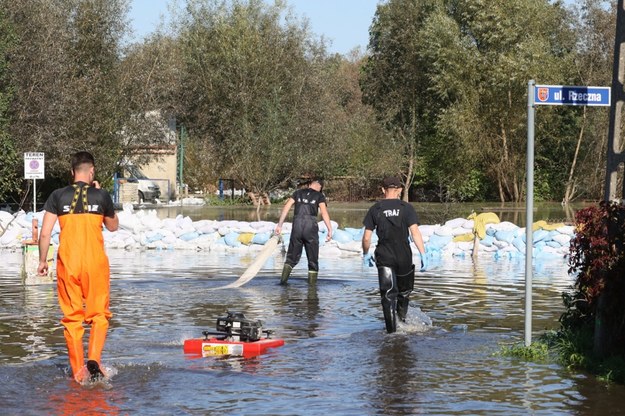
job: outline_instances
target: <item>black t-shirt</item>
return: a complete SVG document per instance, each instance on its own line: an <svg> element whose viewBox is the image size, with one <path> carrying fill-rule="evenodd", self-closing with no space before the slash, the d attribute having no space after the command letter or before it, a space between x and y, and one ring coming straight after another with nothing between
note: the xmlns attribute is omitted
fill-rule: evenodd
<svg viewBox="0 0 625 416"><path fill-rule="evenodd" d="M318 214L318 208L320 203L326 203L326 199L323 193L317 191L311 188L306 189L301 189L294 192L292 196L295 202L294 216L304 215L317 216Z"/></svg>
<svg viewBox="0 0 625 416"><path fill-rule="evenodd" d="M110 196L105 190L92 187L86 188L86 195L87 205L83 204L83 189L87 184L83 182L76 182L75 184L55 190L46 201L43 208L46 211L60 216L70 214L72 210L72 204L75 198L73 214L87 213L98 214L111 218L115 217L114 205Z"/></svg>
<svg viewBox="0 0 625 416"><path fill-rule="evenodd" d="M384 199L379 201L369 209L363 221L365 228L369 230L376 230L377 235L380 243L402 243L408 241L409 229L411 225L419 223L418 217L413 206L406 202L396 199Z"/></svg>

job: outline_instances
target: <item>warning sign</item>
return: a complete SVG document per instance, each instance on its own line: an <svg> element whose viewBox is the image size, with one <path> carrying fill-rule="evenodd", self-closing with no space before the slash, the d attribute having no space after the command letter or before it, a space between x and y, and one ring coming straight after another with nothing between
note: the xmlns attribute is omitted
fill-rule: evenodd
<svg viewBox="0 0 625 416"><path fill-rule="evenodd" d="M45 179L44 160L44 153L40 152L25 152L24 155L24 179Z"/></svg>

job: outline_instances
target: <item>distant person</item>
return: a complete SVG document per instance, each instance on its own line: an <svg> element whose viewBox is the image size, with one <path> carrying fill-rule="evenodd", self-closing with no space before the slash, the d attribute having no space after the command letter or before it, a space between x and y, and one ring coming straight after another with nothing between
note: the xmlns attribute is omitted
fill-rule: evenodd
<svg viewBox="0 0 625 416"><path fill-rule="evenodd" d="M53 227L58 219L61 229L59 239L57 263L57 286L59 303L64 316L62 320L70 363L74 379L80 383L88 377L84 368L83 336L84 332L83 322L91 326L87 356L87 368L89 379L94 380L104 377L100 367L101 354L105 343L110 319L112 315L109 309L110 283L110 272L108 259L105 252L102 230L102 224L110 231L117 230L119 221L110 196L95 180L95 161L90 153L82 151L74 154L71 158L71 170L74 184L53 191L44 206L45 211L39 242L39 258L38 274L43 275L47 274L48 264L46 260Z"/></svg>
<svg viewBox="0 0 625 416"><path fill-rule="evenodd" d="M322 192L323 186L323 180L315 177L306 189L297 189L283 207L280 218L275 228L275 233L280 234L284 222L291 207L295 204L290 240L285 263L282 272L280 284L286 284L292 270L300 260L303 248L305 249L308 263L308 284L316 284L319 268L318 262L319 250L319 231L317 217L319 210L328 231L326 237L326 241L330 241L332 237L332 227L327 208L326 198Z"/></svg>
<svg viewBox="0 0 625 416"><path fill-rule="evenodd" d="M418 250L421 254L421 271L425 271L427 264L422 236L418 226L419 222L416 212L411 204L400 200L403 187L401 181L396 177L388 177L383 180L382 187L384 198L372 206L368 211L363 222L365 229L362 240L363 262L366 266L372 267L377 264L381 300L387 333L392 333L396 331L396 317L405 322L409 305L409 296L414 288L414 277L415 269L412 259L412 252L408 238L410 234ZM373 230L377 232L378 240L374 259L369 252Z"/></svg>

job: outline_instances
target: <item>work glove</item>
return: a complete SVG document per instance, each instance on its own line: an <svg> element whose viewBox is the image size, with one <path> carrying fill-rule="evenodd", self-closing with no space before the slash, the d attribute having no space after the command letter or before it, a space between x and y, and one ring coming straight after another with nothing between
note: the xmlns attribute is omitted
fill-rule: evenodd
<svg viewBox="0 0 625 416"><path fill-rule="evenodd" d="M363 255L363 266L368 267L374 267L375 263L375 261L372 255L368 253L367 253Z"/></svg>
<svg viewBox="0 0 625 416"><path fill-rule="evenodd" d="M428 260L425 254L421 254L421 266L420 271L423 272L427 270L428 266Z"/></svg>

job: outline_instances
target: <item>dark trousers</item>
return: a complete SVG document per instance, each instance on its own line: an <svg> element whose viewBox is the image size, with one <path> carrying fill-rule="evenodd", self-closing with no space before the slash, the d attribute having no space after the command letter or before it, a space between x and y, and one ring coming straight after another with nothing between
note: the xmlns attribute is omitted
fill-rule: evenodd
<svg viewBox="0 0 625 416"><path fill-rule="evenodd" d="M308 262L308 271L319 271L318 261L319 251L319 234L317 218L313 216L305 215L294 217L291 235L286 259L285 263L293 267L299 262L302 253L302 249L305 249Z"/></svg>

